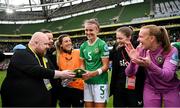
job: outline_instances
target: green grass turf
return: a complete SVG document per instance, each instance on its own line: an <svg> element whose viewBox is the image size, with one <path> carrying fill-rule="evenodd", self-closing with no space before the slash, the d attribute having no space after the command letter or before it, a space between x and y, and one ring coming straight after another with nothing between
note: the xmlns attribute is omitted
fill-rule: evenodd
<svg viewBox="0 0 180 108"><path fill-rule="evenodd" d="M0 87L6 75L6 71L0 71ZM107 102L107 107L112 107L112 97L110 97L108 103ZM1 95L0 98L0 108L2 107L1 99ZM110 82L111 73L112 72L109 72L110 76L109 74L109 80Z"/></svg>
<svg viewBox="0 0 180 108"><path fill-rule="evenodd" d="M176 73L178 78L179 80L180 78L180 71L179 69Z"/></svg>

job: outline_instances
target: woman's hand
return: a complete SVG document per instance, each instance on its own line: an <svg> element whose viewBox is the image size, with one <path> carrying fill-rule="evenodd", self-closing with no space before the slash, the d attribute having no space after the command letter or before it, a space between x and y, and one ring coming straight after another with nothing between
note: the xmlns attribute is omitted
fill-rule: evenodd
<svg viewBox="0 0 180 108"><path fill-rule="evenodd" d="M142 66L146 67L150 65L151 61L149 51L149 49L146 53L146 57L143 57L139 56L139 52L137 47L136 50L131 43L132 42L126 42L125 47L125 49L131 59L132 62L141 66ZM137 46L140 47L141 47L141 45Z"/></svg>
<svg viewBox="0 0 180 108"><path fill-rule="evenodd" d="M91 71L86 71L86 73L82 74L82 76L83 80L87 80L98 75L98 72L94 71L90 72Z"/></svg>
<svg viewBox="0 0 180 108"><path fill-rule="evenodd" d="M128 42L126 42L125 47L125 49L129 57L131 58L132 62L138 58L139 57L139 53L138 52L133 46L130 41Z"/></svg>
<svg viewBox="0 0 180 108"><path fill-rule="evenodd" d="M146 53L146 57L139 57L137 62L135 62L141 66L147 67L151 64L151 60L149 52L149 49Z"/></svg>
<svg viewBox="0 0 180 108"><path fill-rule="evenodd" d="M146 53L146 57L142 57L140 56L132 60L132 62L139 65L140 66L148 67L150 65L151 61L149 53L149 49Z"/></svg>

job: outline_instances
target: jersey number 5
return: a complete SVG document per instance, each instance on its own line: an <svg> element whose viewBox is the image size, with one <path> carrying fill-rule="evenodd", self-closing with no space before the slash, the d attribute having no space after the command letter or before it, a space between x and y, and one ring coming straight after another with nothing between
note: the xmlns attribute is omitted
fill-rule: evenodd
<svg viewBox="0 0 180 108"><path fill-rule="evenodd" d="M87 60L91 61L92 59L91 52L88 52L88 55L89 59Z"/></svg>

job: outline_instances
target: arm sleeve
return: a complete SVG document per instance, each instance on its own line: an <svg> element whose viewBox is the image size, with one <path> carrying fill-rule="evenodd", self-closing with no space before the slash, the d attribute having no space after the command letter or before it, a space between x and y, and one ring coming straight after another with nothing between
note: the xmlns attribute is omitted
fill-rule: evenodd
<svg viewBox="0 0 180 108"><path fill-rule="evenodd" d="M139 65L134 63L133 63L131 60L129 64L125 70L126 75L129 76L136 75L137 71L138 71ZM139 47L136 47L136 48L138 51L140 56L144 57L146 51L143 49Z"/></svg>
<svg viewBox="0 0 180 108"><path fill-rule="evenodd" d="M83 43L80 47L80 58L83 59L84 59L84 55L83 52L84 48L84 44Z"/></svg>
<svg viewBox="0 0 180 108"><path fill-rule="evenodd" d="M173 48L173 51L169 51L171 52L165 57L165 60L163 64L162 68L157 66L157 65L152 62L151 63L148 68L148 70L159 77L163 80L168 82L169 81L173 79L176 71L179 59L178 58L178 54L177 49Z"/></svg>
<svg viewBox="0 0 180 108"><path fill-rule="evenodd" d="M136 74L137 71L139 66L134 63L130 62L128 66L126 67L125 72L127 76L131 76Z"/></svg>
<svg viewBox="0 0 180 108"><path fill-rule="evenodd" d="M104 41L103 43L100 47L102 48L100 48L101 50L101 58L108 57L109 57L109 51L108 46Z"/></svg>
<svg viewBox="0 0 180 108"><path fill-rule="evenodd" d="M55 71L47 68L41 67L36 58L31 54L23 51L20 51L16 53L15 54L11 61L12 62L11 64L13 68L11 69L16 69L16 70L24 73L33 77L42 78L53 78L55 73L53 72Z"/></svg>

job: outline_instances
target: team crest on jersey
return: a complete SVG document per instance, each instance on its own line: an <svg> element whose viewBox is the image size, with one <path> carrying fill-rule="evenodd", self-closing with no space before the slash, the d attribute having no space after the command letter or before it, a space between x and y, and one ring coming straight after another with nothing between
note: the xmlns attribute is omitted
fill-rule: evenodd
<svg viewBox="0 0 180 108"><path fill-rule="evenodd" d="M158 64L162 64L163 62L164 61L162 56L161 55L157 57L156 60Z"/></svg>
<svg viewBox="0 0 180 108"><path fill-rule="evenodd" d="M97 53L99 52L99 48L95 48L94 52Z"/></svg>
<svg viewBox="0 0 180 108"><path fill-rule="evenodd" d="M170 61L172 64L177 65L179 61L178 54L179 53L173 53L171 57Z"/></svg>

